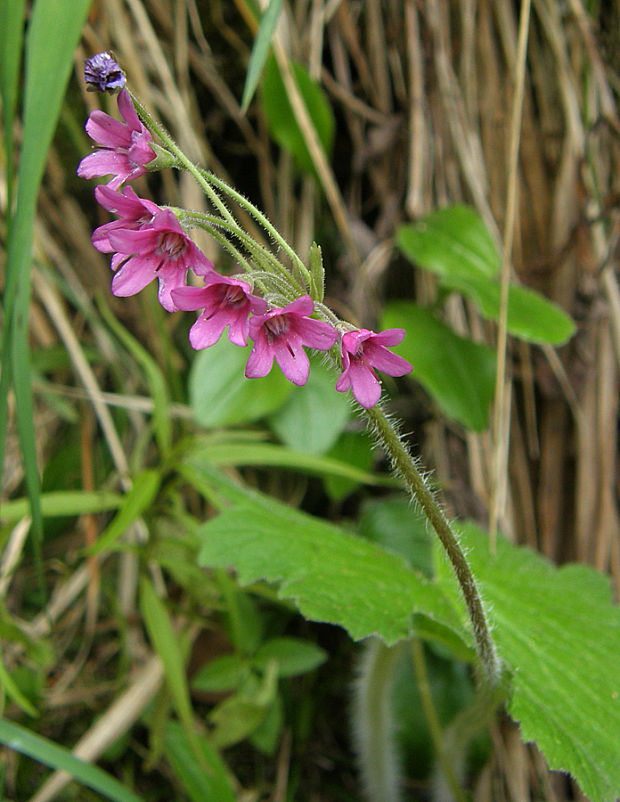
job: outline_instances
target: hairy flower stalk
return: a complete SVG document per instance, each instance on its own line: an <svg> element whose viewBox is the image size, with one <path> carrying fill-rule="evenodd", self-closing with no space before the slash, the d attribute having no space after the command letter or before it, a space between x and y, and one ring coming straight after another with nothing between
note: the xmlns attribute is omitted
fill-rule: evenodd
<svg viewBox="0 0 620 802"><path fill-rule="evenodd" d="M501 666L490 632L489 624L476 581L457 538L439 505L416 466L413 458L403 444L397 432L383 411L377 406L365 412L377 436L388 454L397 473L401 475L414 499L418 502L437 534L451 563L462 591L472 625L478 656L483 670L481 679L493 686L500 684Z"/></svg>
<svg viewBox="0 0 620 802"><path fill-rule="evenodd" d="M112 258L112 292L124 296L136 294L157 277L160 303L167 311L194 310L199 313L189 335L193 348L206 348L217 342L226 326L231 343L240 346L253 342L245 373L249 379L266 376L275 361L288 379L298 386L307 382L310 365L304 347L328 352L343 369L334 389L343 392L350 390L365 413L394 467L433 526L455 571L470 617L485 685L499 686L501 668L476 582L457 538L394 427L378 405L382 389L376 370L399 377L413 370L409 362L388 350L402 341L405 331L399 328L377 333L342 321L323 302L323 268L319 246L312 246L308 268L268 219L252 203L218 177L193 165L166 131L123 86L124 74L106 53L87 62L87 77L95 88L105 91L121 89L117 100L122 123L100 112L93 112L87 124L88 134L103 148L82 160L78 173L84 177L114 175L108 186L97 189L97 201L120 218L95 230L93 245L103 252L115 252ZM125 182L164 166L174 166L190 172L213 206L214 215L161 207L137 196L129 186L116 193ZM246 273L230 277L222 276L188 236L187 227L201 226L232 255ZM243 229L227 204L236 204L256 221L289 262L288 266ZM189 272L203 279L202 287L186 286ZM152 142L155 136L163 145Z"/></svg>

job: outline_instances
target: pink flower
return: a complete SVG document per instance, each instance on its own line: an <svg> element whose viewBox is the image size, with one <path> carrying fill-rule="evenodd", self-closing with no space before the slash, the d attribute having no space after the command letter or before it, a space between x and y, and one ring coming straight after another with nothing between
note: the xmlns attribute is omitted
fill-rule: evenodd
<svg viewBox="0 0 620 802"><path fill-rule="evenodd" d="M119 229L137 230L151 226L155 214L163 210L158 205L149 200L139 198L130 186L125 186L121 193L100 185L95 188L95 198L107 211L119 215L120 219L109 222L95 229L92 236L92 243L97 250L105 253L115 251L109 240L109 234Z"/></svg>
<svg viewBox="0 0 620 802"><path fill-rule="evenodd" d="M206 275L213 270L213 265L185 233L173 212L169 210L161 210L154 216L151 225L137 230L119 229L108 231L108 238L112 248L118 252L112 259L112 268L116 271L112 281L112 294L123 297L135 295L155 278L159 280L159 301L168 312L176 311L177 307L171 297L171 292L185 284L187 270L191 268L196 274Z"/></svg>
<svg viewBox="0 0 620 802"><path fill-rule="evenodd" d="M305 385L309 374L309 360L302 346L306 346L320 350L327 350L336 342L338 335L336 331L330 324L309 318L314 310L314 304L310 296L305 295L282 308L276 308L264 314L254 316L249 320L250 337L255 342L244 371L247 378L265 377L271 370L274 358L286 377L296 385Z"/></svg>
<svg viewBox="0 0 620 802"><path fill-rule="evenodd" d="M249 329L249 316L251 312L262 314L268 307L264 300L251 294L250 285L239 278L222 276L214 272L206 276L204 287L184 287L172 290L172 299L178 309L187 310L202 310L190 331L189 337L192 347L197 350L209 347L218 341L225 327L229 325L228 336L231 343L240 346L247 345Z"/></svg>
<svg viewBox="0 0 620 802"><path fill-rule="evenodd" d="M342 338L342 355L343 371L336 384L336 389L341 392L351 389L356 400L365 408L369 409L378 402L381 392L381 386L373 367L391 376L403 376L412 370L412 366L407 360L388 351L385 346L395 346L403 340L405 333L404 329L395 328L379 333L364 329L345 333Z"/></svg>
<svg viewBox="0 0 620 802"><path fill-rule="evenodd" d="M89 178L110 175L115 176L107 185L113 189L117 189L126 181L132 180L146 172L145 165L154 159L156 154L150 146L152 139L151 135L138 118L128 91L124 89L118 94L118 108L125 122L122 123L100 110L96 110L91 113L86 124L86 132L102 149L88 155L79 164L77 173L80 177Z"/></svg>

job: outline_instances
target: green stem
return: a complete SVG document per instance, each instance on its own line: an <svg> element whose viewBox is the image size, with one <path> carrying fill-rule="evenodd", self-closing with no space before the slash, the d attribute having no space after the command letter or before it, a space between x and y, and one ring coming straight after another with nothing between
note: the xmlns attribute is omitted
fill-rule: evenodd
<svg viewBox="0 0 620 802"><path fill-rule="evenodd" d="M306 280L308 287L312 287L312 278L306 266L293 249L271 223L265 215L246 198L223 181L213 174L204 170L200 170L201 174L207 182L217 187L232 198L256 220L257 220L285 252L289 257L294 265L298 268Z"/></svg>
<svg viewBox="0 0 620 802"><path fill-rule="evenodd" d="M412 495L420 505L436 532L452 565L462 591L472 625L478 656L483 669L483 677L490 685L498 685L501 675L501 667L490 632L490 628L475 579L456 536L443 512L416 466L414 460L385 414L379 407L372 407L366 413L372 424L377 435L388 454L396 471L403 477Z"/></svg>
<svg viewBox="0 0 620 802"><path fill-rule="evenodd" d="M237 221L210 184L204 178L200 169L185 155L162 125L153 119L148 111L133 94L130 94L138 115L151 134L156 135L161 142L165 145L176 158L179 166L184 168L191 174L212 203L229 222L239 228Z"/></svg>

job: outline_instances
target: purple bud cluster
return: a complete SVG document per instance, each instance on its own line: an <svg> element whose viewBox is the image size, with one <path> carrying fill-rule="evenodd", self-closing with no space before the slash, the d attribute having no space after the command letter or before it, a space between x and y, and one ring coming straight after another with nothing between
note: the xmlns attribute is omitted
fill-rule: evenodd
<svg viewBox="0 0 620 802"><path fill-rule="evenodd" d="M98 186L95 191L97 202L119 218L95 229L92 239L94 247L105 253L111 253L112 293L124 297L136 294L156 278L158 282L158 299L166 311L189 310L198 311L197 319L190 331L190 343L194 349L206 348L217 342L227 326L229 339L234 345L245 346L249 339L254 343L245 368L247 378L263 377L269 373L275 360L286 377L296 385L304 385L308 378L310 365L304 347L327 351L338 341L340 334L330 323L312 318L315 308L312 297L305 295L282 307L271 307L266 300L253 294L250 284L241 276L218 275L210 261L189 237L173 212L137 195L131 187L122 185L144 174L155 157L150 133L139 120L128 91L124 87L125 77L109 54L101 53L86 62L85 75L88 84L101 91L120 90L117 104L123 123L100 111L92 111L85 130L100 148L81 160L77 175L86 178L113 176L106 186ZM411 363L387 350L403 340L405 333L403 329L392 329L379 333L361 329L346 331L341 338L342 371L335 388L342 393L349 389L364 408L375 406L382 390L374 368L389 375L402 377L412 369ZM203 286L186 286L189 270L203 280Z"/></svg>

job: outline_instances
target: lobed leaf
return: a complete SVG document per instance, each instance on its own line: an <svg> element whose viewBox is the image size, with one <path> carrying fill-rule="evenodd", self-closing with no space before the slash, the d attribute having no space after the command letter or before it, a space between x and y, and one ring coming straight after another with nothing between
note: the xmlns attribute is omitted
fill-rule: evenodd
<svg viewBox="0 0 620 802"><path fill-rule="evenodd" d="M462 540L486 602L498 651L512 672L512 691L508 710L520 725L523 740L536 742L543 752L551 768L571 772L591 802L614 802L620 793L620 608L612 604L609 579L588 567L574 564L557 569L538 554L500 538L496 558L490 557L486 534L472 524L462 526ZM454 585L449 568L444 565L445 582Z"/></svg>

